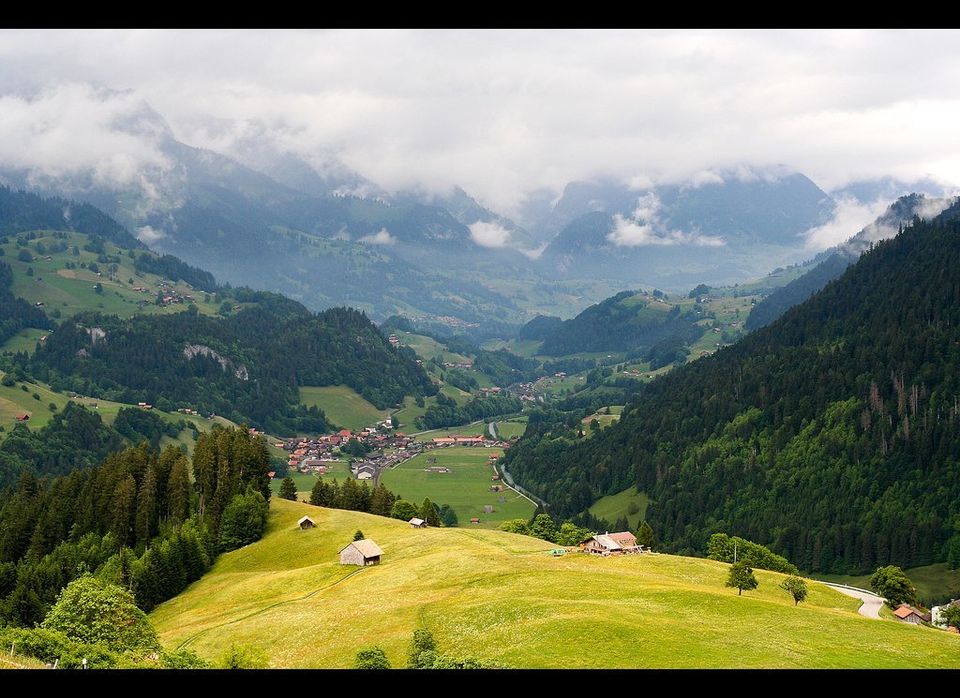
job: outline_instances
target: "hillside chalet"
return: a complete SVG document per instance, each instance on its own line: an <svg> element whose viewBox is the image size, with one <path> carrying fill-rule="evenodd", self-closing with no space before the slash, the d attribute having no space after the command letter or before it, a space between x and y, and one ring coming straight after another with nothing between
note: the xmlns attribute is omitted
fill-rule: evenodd
<svg viewBox="0 0 960 698"><path fill-rule="evenodd" d="M894 614L900 621L912 624L919 624L923 622L929 623L931 619L930 614L925 614L903 602L898 608L894 610Z"/></svg>
<svg viewBox="0 0 960 698"><path fill-rule="evenodd" d="M606 556L643 552L642 547L637 544L635 535L628 531L615 533L595 534L581 543L581 549L588 553Z"/></svg>
<svg viewBox="0 0 960 698"><path fill-rule="evenodd" d="M378 565L380 564L383 552L374 541L367 539L354 541L340 551L340 564L347 565L365 566Z"/></svg>

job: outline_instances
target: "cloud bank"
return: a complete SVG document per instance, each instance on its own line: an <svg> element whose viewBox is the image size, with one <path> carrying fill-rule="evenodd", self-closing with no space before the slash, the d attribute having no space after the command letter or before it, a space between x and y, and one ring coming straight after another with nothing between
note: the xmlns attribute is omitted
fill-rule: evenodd
<svg viewBox="0 0 960 698"><path fill-rule="evenodd" d="M613 216L614 228L606 238L617 246L632 247L654 245L663 246L684 245L718 247L726 244L721 237L705 235L698 233L671 229L662 221L660 216L661 204L655 192L639 198L631 217L625 217L618 213Z"/></svg>
<svg viewBox="0 0 960 698"><path fill-rule="evenodd" d="M888 174L909 181L928 174L948 182L960 182L960 55L957 31L743 31L721 30L607 31L594 30L506 31L183 31L169 30L39 31L9 30L0 36L0 163L28 169L34 178L87 170L99 181L129 185L145 165L162 171L166 163L150 129L135 131L124 125L145 101L164 115L177 139L240 157L251 134L282 152L296 153L324 173L345 166L390 191L413 188L441 192L459 184L487 206L511 215L531 190L559 191L568 181L611 177L627 182L686 180L706 187L729 168L785 163L829 190L853 180ZM104 99L101 86L126 92Z"/></svg>

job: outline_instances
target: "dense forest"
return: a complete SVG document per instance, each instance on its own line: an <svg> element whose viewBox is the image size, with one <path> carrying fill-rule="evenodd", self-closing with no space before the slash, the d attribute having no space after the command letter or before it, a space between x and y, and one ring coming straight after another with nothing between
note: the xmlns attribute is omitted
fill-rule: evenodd
<svg viewBox="0 0 960 698"><path fill-rule="evenodd" d="M208 292L218 291L218 285L213 275L209 272L190 265L171 255L158 256L153 254L145 253L137 256L135 263L135 270L146 273L152 273L173 281L182 281L197 289Z"/></svg>
<svg viewBox="0 0 960 698"><path fill-rule="evenodd" d="M195 483L191 484L188 458L175 446L159 451L145 444L108 455L99 466L78 469L54 479L38 479L26 471L15 487L0 491L0 623L29 627L42 620L64 586L87 571L132 590L138 604L144 611L182 591L208 569L217 554L258 540L265 525L269 496L269 459L265 442L242 430L217 428L198 437L193 462Z"/></svg>
<svg viewBox="0 0 960 698"><path fill-rule="evenodd" d="M662 301L633 291L624 291L584 310L573 319L556 323L549 318L539 317L531 321L534 327L525 327L521 335L544 340L539 352L545 355L558 356L581 352L634 351L641 347L650 347L669 337L681 337L687 342L693 342L702 335L704 328L695 324L699 318L691 311L683 312L676 306L671 308Z"/></svg>
<svg viewBox="0 0 960 698"><path fill-rule="evenodd" d="M69 230L105 238L124 248L143 248L142 244L115 220L92 205L70 201L56 197L45 198L35 194L12 190L0 185L0 234L12 234L36 230Z"/></svg>
<svg viewBox="0 0 960 698"><path fill-rule="evenodd" d="M59 390L69 390L127 403L148 402L168 412L183 406L220 415L283 435L326 431L330 426L321 410L299 404L298 386L347 384L380 409L402 402L404 395L428 395L437 390L408 348L393 349L362 312L339 307L314 315L295 302L268 294L249 292L258 304L221 319L201 315L194 308L168 316L138 316L128 319L83 312L60 325L26 365L28 372ZM247 299L241 289L236 290L237 299Z"/></svg>
<svg viewBox="0 0 960 698"><path fill-rule="evenodd" d="M769 326L712 355L682 367L646 385L624 411L621 421L593 437L580 440L561 419L532 414L524 438L506 454L506 466L520 483L551 502L558 516L579 513L597 498L635 485L652 497L647 516L665 550L701 554L711 533L724 532L764 544L805 570L829 572L865 572L882 565L917 566L943 560L960 535L960 267L960 207L955 206L931 222L916 221L895 238L878 243L837 280Z"/></svg>
<svg viewBox="0 0 960 698"><path fill-rule="evenodd" d="M523 404L519 398L506 395L493 395L473 398L461 407L452 399L438 392L436 403L428 407L424 415L416 418L416 424L419 429L425 430L464 425L478 420L496 416L507 415L522 412Z"/></svg>

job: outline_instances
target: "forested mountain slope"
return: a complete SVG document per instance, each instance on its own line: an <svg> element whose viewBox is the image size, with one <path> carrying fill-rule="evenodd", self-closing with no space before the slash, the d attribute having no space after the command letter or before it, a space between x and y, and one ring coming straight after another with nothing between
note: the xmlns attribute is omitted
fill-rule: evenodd
<svg viewBox="0 0 960 698"><path fill-rule="evenodd" d="M381 409L401 402L406 394L426 394L436 390L410 349L393 349L374 325L359 311L342 308L313 314L290 299L259 293L259 304L225 319L204 316L192 310L168 316L137 316L126 320L94 313L82 314L62 324L36 352L29 367L34 375L58 389L71 390L129 403L148 402L166 410L185 407L218 414L284 435L300 431L324 431L329 425L320 411L299 406L298 385L348 385Z"/></svg>
<svg viewBox="0 0 960 698"><path fill-rule="evenodd" d="M668 374L645 387L615 426L579 443L559 421L532 417L525 438L507 454L507 468L521 484L550 501L559 515L582 511L594 498L636 485L652 497L647 516L667 550L701 552L710 533L724 531L770 545L803 569L817 571L866 571L883 564L921 565L945 558L947 541L960 533L960 267L960 209L956 204L931 222L918 222L893 239L880 242L821 293L735 345Z"/></svg>

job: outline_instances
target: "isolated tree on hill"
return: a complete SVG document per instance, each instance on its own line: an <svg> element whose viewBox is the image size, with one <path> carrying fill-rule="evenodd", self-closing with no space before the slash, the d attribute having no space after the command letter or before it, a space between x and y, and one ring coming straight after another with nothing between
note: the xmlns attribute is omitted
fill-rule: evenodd
<svg viewBox="0 0 960 698"><path fill-rule="evenodd" d="M643 521L637 531L637 544L647 548L652 548L654 544L654 533L651 527L647 521Z"/></svg>
<svg viewBox="0 0 960 698"><path fill-rule="evenodd" d="M288 476L283 479L281 485L279 495L281 498L293 501L297 501L297 489L292 477Z"/></svg>
<svg viewBox="0 0 960 698"><path fill-rule="evenodd" d="M783 580L779 586L783 590L788 592L793 598L795 602L795 606L806 599L808 592L806 582L801 577L791 576Z"/></svg>
<svg viewBox="0 0 960 698"><path fill-rule="evenodd" d="M363 540L365 539L365 535L362 531L358 529L355 533L353 537L353 541L358 541Z"/></svg>
<svg viewBox="0 0 960 698"><path fill-rule="evenodd" d="M359 651L356 656L354 668L358 669L390 669L391 666L383 649L378 646L374 646Z"/></svg>
<svg viewBox="0 0 960 698"><path fill-rule="evenodd" d="M900 567L891 565L877 569L870 579L870 586L876 593L885 598L887 602L893 609L904 603L916 604L915 587Z"/></svg>
<svg viewBox="0 0 960 698"><path fill-rule="evenodd" d="M725 584L728 587L738 588L738 595L742 595L742 590L752 590L758 588L758 582L751 567L745 561L740 561L731 565L728 579Z"/></svg>

